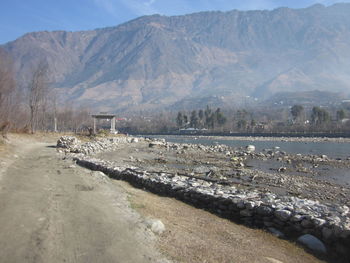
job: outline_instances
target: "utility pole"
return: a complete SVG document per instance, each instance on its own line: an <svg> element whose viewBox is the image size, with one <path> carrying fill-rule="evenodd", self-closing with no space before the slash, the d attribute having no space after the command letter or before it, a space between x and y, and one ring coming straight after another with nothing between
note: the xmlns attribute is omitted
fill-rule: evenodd
<svg viewBox="0 0 350 263"><path fill-rule="evenodd" d="M54 117L54 132L57 132L57 119L58 118Z"/></svg>

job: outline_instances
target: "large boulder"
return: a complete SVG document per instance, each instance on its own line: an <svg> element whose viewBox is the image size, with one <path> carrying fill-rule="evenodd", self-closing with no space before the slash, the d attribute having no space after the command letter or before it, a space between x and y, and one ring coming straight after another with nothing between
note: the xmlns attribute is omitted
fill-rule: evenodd
<svg viewBox="0 0 350 263"><path fill-rule="evenodd" d="M324 244L319 239L314 236L309 234L307 234L300 236L297 240L297 242L305 246L316 253L325 254L327 253L327 250Z"/></svg>

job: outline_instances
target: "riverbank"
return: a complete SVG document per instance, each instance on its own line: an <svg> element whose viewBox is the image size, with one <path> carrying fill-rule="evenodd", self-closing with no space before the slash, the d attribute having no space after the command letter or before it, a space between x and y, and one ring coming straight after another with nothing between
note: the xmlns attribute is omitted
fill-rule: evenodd
<svg viewBox="0 0 350 263"><path fill-rule="evenodd" d="M135 208L138 212L146 217L159 218L164 224L167 230L157 239L158 246L163 253L176 262L196 263L201 262L213 263L224 262L247 263L247 262L258 263L318 263L323 262L294 244L258 229L252 229L245 226L233 223L226 219L222 218L202 209L198 209L174 198L161 196L135 187L126 182L119 180L114 180L115 184L122 187L127 191L130 197L131 206Z"/></svg>
<svg viewBox="0 0 350 263"><path fill-rule="evenodd" d="M284 136L280 134L280 136L275 136L269 135L259 136L248 134L244 136L230 135L224 135L226 136L218 135L200 135L176 134L178 135L172 134L152 134L148 135L139 135L142 136L154 138L161 137L159 138L166 137L179 137L192 139L197 138L203 138L215 140L225 140L230 141L228 140L236 141L234 140L241 141L271 141L280 142L278 141L285 142L327 142L342 143L347 142L345 143L350 143L350 137L337 137L339 136L332 137L328 137L324 136L316 137L310 135L310 137L304 137L299 135L297 136Z"/></svg>
<svg viewBox="0 0 350 263"><path fill-rule="evenodd" d="M284 174L285 168L278 171L264 172L253 169L247 165L247 158L260 159L278 159L281 163L301 160L316 165L324 162L331 166L332 160L326 157L312 156L291 156L276 150L264 153L236 149L223 145L214 145L210 146L190 144L167 143L163 140L151 140L139 138L131 138L117 139L113 138L95 143L89 143L72 147L73 152L90 154L77 155L75 159L81 165L96 170L101 170L113 178L125 180L136 186L141 187L162 195L172 196L191 204L254 227L261 227L273 232L279 231L283 235L296 238L306 233L312 234L323 241L328 247L332 255L346 254L350 230L348 201L349 187L331 183L310 177Z"/></svg>
<svg viewBox="0 0 350 263"><path fill-rule="evenodd" d="M275 141L294 141L317 142L325 141L340 142L350 142L350 133L297 133L209 133L187 133L171 132L169 133L161 133L137 134L132 134L133 136L158 137L169 136L194 137L219 138L225 140L225 139L232 140L230 139L245 140L249 140L264 141L268 140Z"/></svg>

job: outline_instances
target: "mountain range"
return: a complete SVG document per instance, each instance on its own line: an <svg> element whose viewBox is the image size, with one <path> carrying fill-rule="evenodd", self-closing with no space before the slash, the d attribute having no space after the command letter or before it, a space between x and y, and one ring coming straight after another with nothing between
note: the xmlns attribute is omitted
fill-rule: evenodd
<svg viewBox="0 0 350 263"><path fill-rule="evenodd" d="M279 8L274 10L250 11L204 12L170 17L158 15L144 16L117 26L87 31L73 32L62 31L29 33L2 46L13 56L17 80L20 86L26 86L33 70L40 61L45 61L49 66L50 86L59 96L62 101L70 101L76 105L88 105L99 110L117 112L128 111L170 109L202 107L211 102L229 106L239 105L245 97L261 100L282 92L301 92L314 90L338 92L347 97L350 93L350 4L336 4L328 7L318 4L304 9Z"/></svg>

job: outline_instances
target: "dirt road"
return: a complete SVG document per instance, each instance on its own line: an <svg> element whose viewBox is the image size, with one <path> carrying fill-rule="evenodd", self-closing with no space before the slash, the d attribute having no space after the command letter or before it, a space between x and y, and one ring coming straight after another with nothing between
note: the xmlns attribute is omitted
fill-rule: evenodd
<svg viewBox="0 0 350 263"><path fill-rule="evenodd" d="M125 192L119 187L114 185L99 173L93 172L74 166L72 162L63 160L57 155L52 143L42 143L30 141L23 141L16 144L15 149L0 158L0 262L130 262L165 262L154 247L154 235L145 229L140 216L130 208Z"/></svg>

